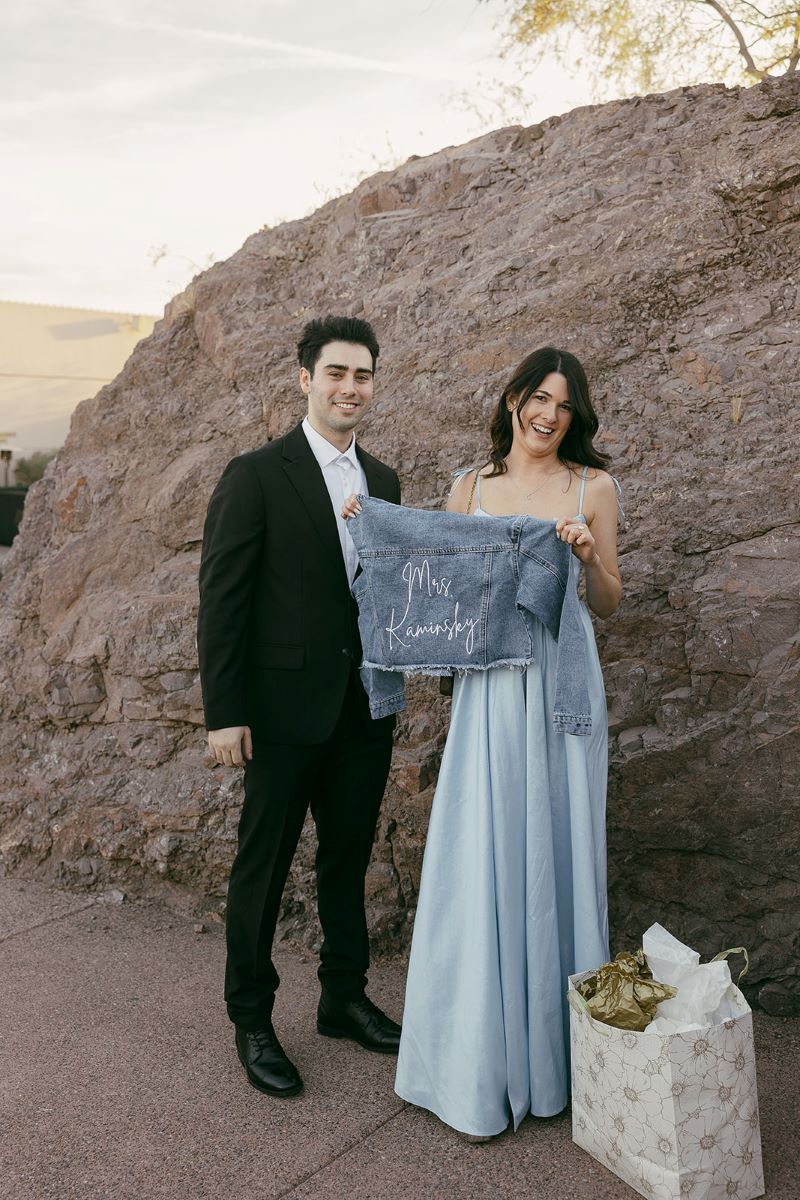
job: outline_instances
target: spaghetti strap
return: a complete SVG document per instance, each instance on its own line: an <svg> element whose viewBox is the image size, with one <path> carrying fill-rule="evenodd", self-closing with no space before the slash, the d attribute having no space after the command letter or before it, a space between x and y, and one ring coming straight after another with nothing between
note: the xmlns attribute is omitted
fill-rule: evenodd
<svg viewBox="0 0 800 1200"><path fill-rule="evenodd" d="M582 472L578 502L578 514L582 516L584 515L583 505L584 501L585 487L588 471L588 465L585 465Z"/></svg>
<svg viewBox="0 0 800 1200"><path fill-rule="evenodd" d="M480 492L481 485L480 468L476 469L475 492L476 509L481 508L481 490Z"/></svg>
<svg viewBox="0 0 800 1200"><path fill-rule="evenodd" d="M451 477L453 481L450 488L448 495L452 496L456 488L462 479L471 472L475 468L469 467L465 467L453 471Z"/></svg>
<svg viewBox="0 0 800 1200"><path fill-rule="evenodd" d="M616 501L618 513L618 522L623 528L627 528L627 520L622 503L622 488L616 476L610 475L616 490Z"/></svg>
<svg viewBox="0 0 800 1200"><path fill-rule="evenodd" d="M473 499L476 493L476 484L477 486L478 507L480 503L480 489L478 481L480 468L470 467L460 468L452 473L453 483L450 489L449 495L451 498L462 479L474 472L474 476L470 490L469 497L465 511L467 513L471 512Z"/></svg>

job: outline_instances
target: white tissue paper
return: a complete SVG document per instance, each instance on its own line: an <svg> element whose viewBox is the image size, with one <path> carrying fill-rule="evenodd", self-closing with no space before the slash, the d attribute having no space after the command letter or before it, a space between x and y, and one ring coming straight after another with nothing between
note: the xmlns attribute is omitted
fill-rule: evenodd
<svg viewBox="0 0 800 1200"><path fill-rule="evenodd" d="M720 1023L749 1011L742 995L732 981L728 964L723 960L700 963L698 953L682 943L659 924L655 923L643 934L643 950L654 979L678 988L677 996L658 1003L656 1018L646 1028L645 1033L672 1034Z"/></svg>

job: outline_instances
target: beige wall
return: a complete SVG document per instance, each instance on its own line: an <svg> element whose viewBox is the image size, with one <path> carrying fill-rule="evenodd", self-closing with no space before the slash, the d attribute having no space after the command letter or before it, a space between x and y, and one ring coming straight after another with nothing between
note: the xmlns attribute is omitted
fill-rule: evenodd
<svg viewBox="0 0 800 1200"><path fill-rule="evenodd" d="M15 433L11 444L20 446L22 453L59 448L65 439L71 414L80 401L95 394L102 386L116 376L137 342L151 333L157 318L149 315L126 314L0 301L0 434Z"/></svg>

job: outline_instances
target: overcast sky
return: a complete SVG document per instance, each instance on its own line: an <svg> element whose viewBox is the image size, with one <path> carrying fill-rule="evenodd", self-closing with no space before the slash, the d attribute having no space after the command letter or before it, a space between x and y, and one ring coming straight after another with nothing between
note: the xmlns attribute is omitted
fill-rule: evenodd
<svg viewBox="0 0 800 1200"><path fill-rule="evenodd" d="M0 18L0 159L3 176L0 229L0 298L154 314L208 260L225 258L259 227L304 215L374 170L463 141L513 119L531 122L590 101L587 88L554 66L525 85L525 107L511 103L503 116L490 102L500 82L519 83L515 67L499 58L498 4L464 0L208 0L136 0L5 0Z"/></svg>

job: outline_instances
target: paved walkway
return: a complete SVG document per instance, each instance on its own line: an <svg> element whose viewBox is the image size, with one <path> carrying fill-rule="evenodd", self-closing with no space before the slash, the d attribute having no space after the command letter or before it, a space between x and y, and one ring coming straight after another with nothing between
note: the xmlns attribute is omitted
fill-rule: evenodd
<svg viewBox="0 0 800 1200"><path fill-rule="evenodd" d="M407 1106L392 1092L394 1060L365 1052L351 1042L322 1039L315 1033L316 965L312 957L286 951L278 956L282 981L275 1018L282 1040L301 1070L307 1087L300 1097L277 1102L249 1088L234 1053L231 1032L220 1002L224 947L221 928L198 932L194 923L154 906L124 904L49 890L39 884L0 879L0 1197L4 1200L202 1200L420 1200L492 1200L502 1197L556 1200L632 1200L634 1193L571 1143L569 1116L525 1121L518 1132L481 1145L469 1145L430 1114ZM757 1046L768 1198L796 1200L800 1192L800 1144L797 1137L800 1022L757 1015ZM382 962L372 970L370 992L377 1002L399 1015L403 988L403 964Z"/></svg>

